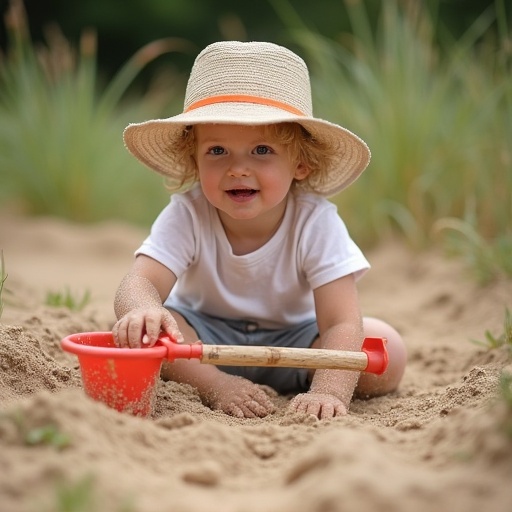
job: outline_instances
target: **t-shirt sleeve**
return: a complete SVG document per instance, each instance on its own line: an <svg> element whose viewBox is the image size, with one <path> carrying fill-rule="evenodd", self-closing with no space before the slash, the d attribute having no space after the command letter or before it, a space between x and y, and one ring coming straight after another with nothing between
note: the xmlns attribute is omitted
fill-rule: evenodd
<svg viewBox="0 0 512 512"><path fill-rule="evenodd" d="M178 277L191 265L194 260L196 252L196 242L195 229L197 222L192 209L178 194L171 197L170 203L162 211L153 224L149 235L135 252L136 256L142 254L151 257L168 268Z"/></svg>
<svg viewBox="0 0 512 512"><path fill-rule="evenodd" d="M301 236L299 254L302 259L301 264L306 277L312 289L316 288L352 273L358 280L371 266L360 249L351 238L343 221L339 216L334 205L330 204L329 206L313 212L304 226Z"/></svg>

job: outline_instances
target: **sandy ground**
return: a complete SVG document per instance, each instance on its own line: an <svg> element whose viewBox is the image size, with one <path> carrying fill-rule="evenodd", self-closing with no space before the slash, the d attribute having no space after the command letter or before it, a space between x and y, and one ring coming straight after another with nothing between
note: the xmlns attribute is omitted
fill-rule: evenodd
<svg viewBox="0 0 512 512"><path fill-rule="evenodd" d="M286 414L287 397L274 396L278 412L267 419L239 421L203 406L192 387L160 382L153 417L146 419L120 413L88 398L83 391L77 359L59 348L61 337L76 332L108 330L113 323L112 296L144 233L137 228L111 223L86 228L51 219L27 219L3 215L0 219L0 242L9 275L4 296L6 303L0 323L0 511L5 512L89 511L192 512L339 512L363 511L510 512L512 508L512 435L505 434L506 422L511 429L511 413L497 397L501 372L512 372L511 355L504 349L486 350L469 340L483 340L486 329L497 335L503 331L504 310L512 305L512 283L504 280L481 289L468 278L462 265L435 252L414 255L397 243L386 244L368 254L374 269L361 281L360 293L364 314L382 317L400 329L409 349L409 364L400 390L392 395L367 401L353 401L349 416L324 423L310 417ZM78 313L43 305L47 293L67 288L78 295L90 289L93 298L84 311Z"/></svg>

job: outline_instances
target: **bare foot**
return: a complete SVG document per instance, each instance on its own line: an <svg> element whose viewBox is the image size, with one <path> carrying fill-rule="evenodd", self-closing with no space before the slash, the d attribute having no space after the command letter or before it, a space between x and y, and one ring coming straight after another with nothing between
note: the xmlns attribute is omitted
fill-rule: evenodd
<svg viewBox="0 0 512 512"><path fill-rule="evenodd" d="M220 410L227 414L240 418L262 418L275 411L275 406L263 389L245 378L228 374L222 374L215 382L215 387L210 390L204 397L210 407L214 410Z"/></svg>

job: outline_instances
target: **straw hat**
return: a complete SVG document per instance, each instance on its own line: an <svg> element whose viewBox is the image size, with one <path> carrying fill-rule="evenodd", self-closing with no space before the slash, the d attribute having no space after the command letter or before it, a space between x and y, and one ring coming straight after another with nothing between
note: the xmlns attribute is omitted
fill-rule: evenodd
<svg viewBox="0 0 512 512"><path fill-rule="evenodd" d="M299 122L315 139L320 140L332 147L336 156L330 167L310 174L300 185L302 189L326 196L333 195L353 182L366 168L370 159L370 152L366 144L357 136L345 128L313 116L310 84L308 70L303 60L288 49L271 43L261 42L238 42L231 41L214 43L208 46L197 56L190 75L186 91L183 113L166 119L158 119L130 125L125 129L124 136L125 145L132 154L144 164L172 180L181 181L184 169L178 162L174 148L175 142L182 134L185 127L190 125L212 123L259 125L287 122Z"/></svg>

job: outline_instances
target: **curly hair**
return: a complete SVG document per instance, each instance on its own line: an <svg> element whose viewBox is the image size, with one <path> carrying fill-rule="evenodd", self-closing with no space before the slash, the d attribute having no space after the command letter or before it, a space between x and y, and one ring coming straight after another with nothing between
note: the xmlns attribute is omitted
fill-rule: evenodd
<svg viewBox="0 0 512 512"><path fill-rule="evenodd" d="M336 153L332 147L314 138L300 123L286 122L267 125L263 125L264 135L268 140L285 146L293 165L301 164L310 170L309 176L316 175L329 166ZM187 126L183 131L182 136L177 140L175 148L178 164L182 169L182 179L178 182L167 182L167 187L171 192L189 188L199 180L197 165L195 160L196 140L194 126ZM294 185L306 190L308 178L302 181L294 181Z"/></svg>

